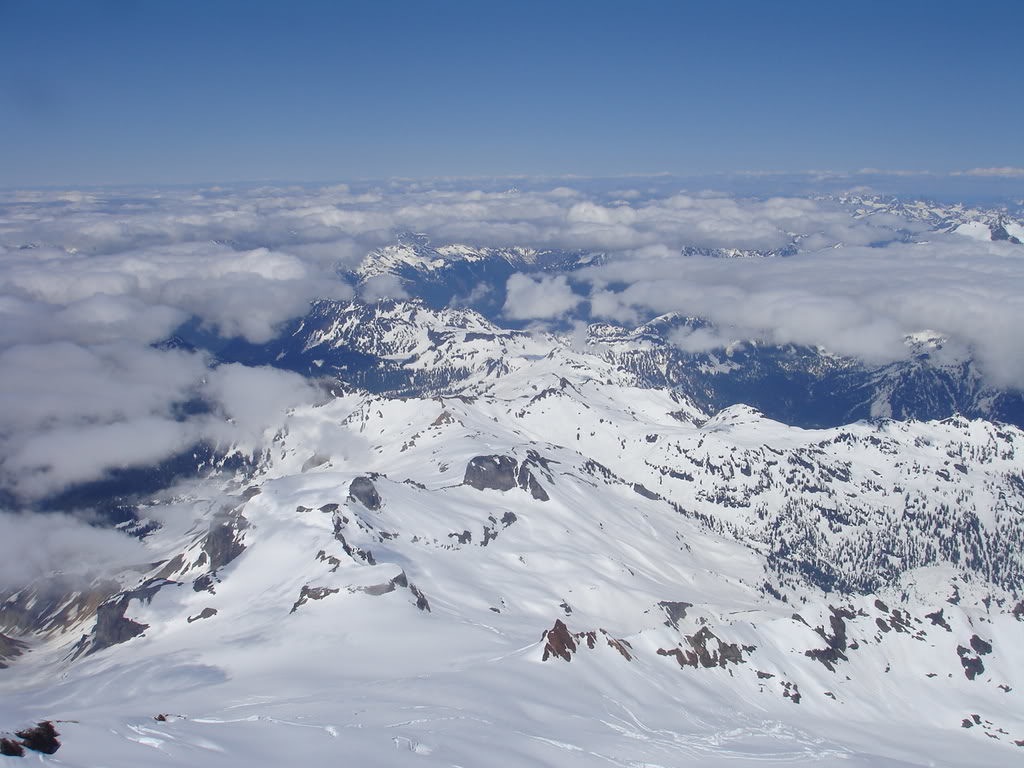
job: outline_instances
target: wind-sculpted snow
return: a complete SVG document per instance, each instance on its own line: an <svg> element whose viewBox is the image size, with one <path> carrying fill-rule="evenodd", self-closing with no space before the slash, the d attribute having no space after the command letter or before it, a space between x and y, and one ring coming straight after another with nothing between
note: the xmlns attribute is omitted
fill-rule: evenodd
<svg viewBox="0 0 1024 768"><path fill-rule="evenodd" d="M1018 755L1024 607L1018 609L1022 518L1021 431L983 421L886 422L810 432L771 421L746 406L709 416L668 391L643 389L537 356L509 362L508 374L476 380L474 396L397 399L353 393L294 410L273 434L257 470L214 474L140 510L151 522L145 564L125 571L90 611L62 612L80 593L54 597L50 611L30 613L43 581L10 595L0 611L27 647L0 672L0 730L59 720L64 765L149 765L356 761L367 764L404 764L410 751L425 765L745 764L750 763L1006 765ZM522 467L543 486L546 500L522 490ZM475 465L510 476L477 483Z"/></svg>

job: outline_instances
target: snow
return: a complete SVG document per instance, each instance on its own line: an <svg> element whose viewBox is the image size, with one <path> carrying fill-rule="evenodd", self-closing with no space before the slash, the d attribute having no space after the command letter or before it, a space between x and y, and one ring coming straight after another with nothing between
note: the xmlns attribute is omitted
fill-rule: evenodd
<svg viewBox="0 0 1024 768"><path fill-rule="evenodd" d="M775 572L766 559L777 524L793 535L810 523L826 554L855 553L901 522L905 495L930 515L951 504L992 536L1020 517L1018 496L1007 495L1006 475L1020 471L1020 430L977 421L859 424L833 430L802 430L772 421L744 405L711 416L688 406L689 422L670 415L682 406L669 392L644 389L565 348L541 355L532 336L507 338L507 373L469 381L465 398L391 400L356 394L296 409L266 437L270 456L255 477L213 478L184 487L150 511L164 525L145 540L156 563L186 552L185 562L149 603L133 599L126 616L150 626L142 636L70 662L68 653L90 622L53 634L0 674L0 724L7 729L56 718L65 746L49 762L70 766L301 764L558 766L819 765L1007 765L1017 754L1024 649L1006 590L955 563L909 569L875 594L829 595L796 576ZM524 490L480 491L461 483L466 464L475 455L503 454L527 462L532 450L549 463L529 467L551 498L540 502ZM212 592L192 589L209 519L226 506L245 515L245 552L218 571ZM682 648L702 627L745 649L742 664L686 669L658 649ZM832 605L849 608L848 637L859 645L832 671L803 652L826 647ZM542 660L541 634L558 619L574 632L597 632L593 650L582 639L572 661ZM975 633L993 644L979 679L966 679L957 651ZM909 632L879 629L876 596L911 615ZM356 476L370 476L384 503L370 511L347 493ZM814 498L819 505L851 514L856 522L831 531L804 502ZM677 628L667 621L661 600L691 603ZM951 632L931 624L923 615L941 607ZM605 641L605 637L628 641L631 661ZM430 611L417 609L413 585L429 600ZM983 724L964 730L960 722L976 712ZM949 472L953 452L968 472ZM872 576L850 559L852 577ZM821 493L794 493L802 485L825 488ZM304 587L324 592L300 602ZM208 607L217 615L188 622ZM786 602L761 589L767 581ZM801 701L785 696L795 683Z"/></svg>

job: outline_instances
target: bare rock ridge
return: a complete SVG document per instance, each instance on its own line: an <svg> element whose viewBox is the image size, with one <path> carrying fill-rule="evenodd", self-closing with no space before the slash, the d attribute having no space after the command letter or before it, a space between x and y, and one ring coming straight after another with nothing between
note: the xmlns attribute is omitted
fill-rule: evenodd
<svg viewBox="0 0 1024 768"><path fill-rule="evenodd" d="M536 479L530 469L530 465L539 465L539 461L529 458L520 464L515 458L504 455L475 456L468 462L463 483L478 490L496 490L504 492L517 488L529 491L533 498L542 501L549 501L548 494Z"/></svg>

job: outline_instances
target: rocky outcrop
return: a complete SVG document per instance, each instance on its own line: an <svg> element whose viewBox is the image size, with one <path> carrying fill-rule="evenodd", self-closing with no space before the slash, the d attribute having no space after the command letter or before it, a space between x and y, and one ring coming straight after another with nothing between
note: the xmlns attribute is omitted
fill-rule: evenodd
<svg viewBox="0 0 1024 768"><path fill-rule="evenodd" d="M365 506L368 510L375 511L379 510L381 506L381 498L371 478L366 476L360 476L353 479L349 487L349 494L350 498L357 500Z"/></svg>
<svg viewBox="0 0 1024 768"><path fill-rule="evenodd" d="M203 544L203 552L207 557L207 563L210 570L215 571L231 562L245 551L244 532L249 526L248 520L239 513L235 512L217 514L211 523Z"/></svg>
<svg viewBox="0 0 1024 768"><path fill-rule="evenodd" d="M468 462L463 483L479 490L496 490L504 492L518 487L529 492L533 498L542 501L550 500L548 494L536 479L530 468L535 462L529 458L521 464L514 458L506 455L475 456Z"/></svg>
<svg viewBox="0 0 1024 768"><path fill-rule="evenodd" d="M705 668L724 667L728 664L739 664L744 663L743 652L755 650L749 646L740 646L734 643L727 643L718 638L708 627L702 627L698 632L691 636L685 636L685 641L691 648L658 649L657 654L664 656L674 656L681 667Z"/></svg>
<svg viewBox="0 0 1024 768"><path fill-rule="evenodd" d="M161 588L168 585L178 585L178 582L155 578L149 580L135 590L125 591L97 607L95 625L91 633L83 636L75 647L74 656L90 655L106 648L123 643L143 634L149 625L140 623L126 617L125 614L132 600L149 603Z"/></svg>
<svg viewBox="0 0 1024 768"><path fill-rule="evenodd" d="M664 625L678 629L680 620L685 619L687 610L693 606L693 604L686 602L661 601L658 604L665 612L667 618Z"/></svg>
<svg viewBox="0 0 1024 768"><path fill-rule="evenodd" d="M45 754L53 754L62 746L58 738L59 734L51 721L42 721L33 727L17 731L14 738L6 737L0 738L0 756L24 757L26 749Z"/></svg>
<svg viewBox="0 0 1024 768"><path fill-rule="evenodd" d="M290 613L295 613L298 608L305 604L310 600L321 600L331 595L339 592L340 590L336 588L318 587L311 587L307 585L301 588L299 597L292 607Z"/></svg>
<svg viewBox="0 0 1024 768"><path fill-rule="evenodd" d="M574 633L570 632L567 626L560 620L556 620L552 628L543 633L541 639L544 643L542 661L557 657L569 662L574 654L585 645L589 649L595 649L599 637L604 638L608 646L616 650L628 661L632 661L632 647L628 641L612 637L607 631L603 629Z"/></svg>

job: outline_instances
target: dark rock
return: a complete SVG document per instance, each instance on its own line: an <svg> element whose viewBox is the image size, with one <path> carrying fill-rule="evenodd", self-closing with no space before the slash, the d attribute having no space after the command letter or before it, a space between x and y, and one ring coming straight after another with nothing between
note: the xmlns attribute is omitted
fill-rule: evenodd
<svg viewBox="0 0 1024 768"><path fill-rule="evenodd" d="M25 753L21 744L11 739L5 738L0 738L0 755L7 756L12 756L23 757Z"/></svg>
<svg viewBox="0 0 1024 768"><path fill-rule="evenodd" d="M496 490L504 492L517 487L517 479L518 463L513 457L498 455L474 457L468 462L463 483L479 490Z"/></svg>
<svg viewBox="0 0 1024 768"><path fill-rule="evenodd" d="M691 636L684 636L685 641L689 644L692 650L674 649L658 649L657 654L665 656L674 656L681 667L705 668L720 667L726 667L728 663L737 664L744 663L743 652L739 645L722 641L708 627L702 627L698 632ZM713 649L708 647L713 639L718 647Z"/></svg>
<svg viewBox="0 0 1024 768"><path fill-rule="evenodd" d="M616 639L610 636L605 630L601 629L601 633L604 635L609 646L616 650L628 661L632 661L632 656L630 652L632 649L631 645L626 640L620 639Z"/></svg>
<svg viewBox="0 0 1024 768"><path fill-rule="evenodd" d="M16 736L21 740L21 744L26 748L45 754L53 754L60 748L61 744L57 737L60 736L51 721L42 721L32 728L16 732Z"/></svg>
<svg viewBox="0 0 1024 768"><path fill-rule="evenodd" d="M784 688L783 697L788 698L795 704L799 704L802 697L799 691L797 683L784 682L782 683Z"/></svg>
<svg viewBox="0 0 1024 768"><path fill-rule="evenodd" d="M661 499L660 495L647 489L642 483L633 483L632 486L633 490L638 494L648 499L655 500Z"/></svg>
<svg viewBox="0 0 1024 768"><path fill-rule="evenodd" d="M325 550L319 550L317 554L316 559L321 562L325 562L332 566L330 572L336 572L341 565L341 561L336 557L332 555L328 555Z"/></svg>
<svg viewBox="0 0 1024 768"><path fill-rule="evenodd" d="M371 478L364 476L359 476L352 480L349 489L349 495L360 502L368 509L375 512L381 508L381 498Z"/></svg>
<svg viewBox="0 0 1024 768"><path fill-rule="evenodd" d="M408 587L410 591L416 599L416 603L415 604L418 609L422 611L431 612L428 600L427 599L423 592L410 582Z"/></svg>
<svg viewBox="0 0 1024 768"><path fill-rule="evenodd" d="M318 587L309 587L308 585L301 588L299 598L293 605L290 613L294 613L299 607L305 604L310 600L321 600L332 594L337 594L340 590L336 588Z"/></svg>
<svg viewBox="0 0 1024 768"><path fill-rule="evenodd" d="M957 646L957 653L959 657L966 676L968 680L974 680L977 676L986 670L980 656L971 657L970 652L965 646Z"/></svg>
<svg viewBox="0 0 1024 768"><path fill-rule="evenodd" d="M970 644L972 648L979 656L988 654L992 652L992 645L975 634L970 639Z"/></svg>
<svg viewBox="0 0 1024 768"><path fill-rule="evenodd" d="M678 629L678 622L686 617L686 611L694 604L678 601L661 601L657 604L665 611L667 618L665 625Z"/></svg>
<svg viewBox="0 0 1024 768"><path fill-rule="evenodd" d="M217 609L210 607L205 607L199 614L194 617L187 617L187 623L192 623L199 620L210 618L218 614Z"/></svg>
<svg viewBox="0 0 1024 768"><path fill-rule="evenodd" d="M456 538L460 545L470 544L472 540L472 533L468 530L464 530L461 534L454 532L448 534L448 538Z"/></svg>
<svg viewBox="0 0 1024 768"><path fill-rule="evenodd" d="M124 617L131 600L135 599L148 603L163 586L179 583L163 579L151 579L135 590L124 592L101 604L96 610L96 623L90 636L84 637L75 648L75 657L83 652L88 655L112 646L123 643L140 635L147 629L148 625L139 623Z"/></svg>
<svg viewBox="0 0 1024 768"><path fill-rule="evenodd" d="M546 661L551 657L556 656L566 661L571 661L572 654L576 652L577 646L574 636L569 631L566 625L560 620L556 620L552 629L545 631L542 636L542 640L546 640L542 660Z"/></svg>
<svg viewBox="0 0 1024 768"><path fill-rule="evenodd" d="M203 543L203 552L207 555L210 571L215 571L231 562L244 552L244 532L249 526L247 519L237 512L223 512L216 515L210 526Z"/></svg>
<svg viewBox="0 0 1024 768"><path fill-rule="evenodd" d="M340 513L335 513L333 520L334 538L341 544L344 551L353 561L358 562L361 560L370 565L376 565L375 558L370 550L364 550L358 547L353 546L348 543L343 533L346 523L346 519Z"/></svg>
<svg viewBox="0 0 1024 768"><path fill-rule="evenodd" d="M846 652L848 648L847 637L847 629L844 621L854 619L856 615L852 610L830 606L831 613L830 620L831 634L825 632L823 628L819 627L815 630L827 642L827 649L816 649L805 651L805 655L820 662L830 671L835 672L835 665L840 661L847 661ZM877 618L880 628L885 622ZM881 602L876 601L876 606Z"/></svg>
<svg viewBox="0 0 1024 768"><path fill-rule="evenodd" d="M951 632L952 630L950 626L944 617L944 609L940 609L936 611L925 615L925 618L929 619L933 625L940 626L944 628L947 632Z"/></svg>
<svg viewBox="0 0 1024 768"><path fill-rule="evenodd" d="M609 647L615 649L628 661L632 660L632 647L626 640L613 638L604 628L594 631L571 633L566 625L560 620L556 620L552 628L543 632L541 640L545 642L543 651L542 662L556 656L566 661L571 661L572 655L584 644L590 650L595 649L599 633L604 637Z"/></svg>
<svg viewBox="0 0 1024 768"><path fill-rule="evenodd" d="M479 490L496 490L504 492L517 487L530 492L533 498L542 501L550 500L548 494L535 478L528 466L533 462L529 459L521 465L513 457L501 455L476 456L468 462L463 483Z"/></svg>
<svg viewBox="0 0 1024 768"><path fill-rule="evenodd" d="M384 584L373 585L360 588L360 591L373 596L379 596L393 592L398 587L405 588L409 588L409 582L403 570L397 575Z"/></svg>
<svg viewBox="0 0 1024 768"><path fill-rule="evenodd" d="M211 573L207 573L196 578L193 583L193 588L195 592L207 591L213 594L215 590L214 586L217 581L215 575Z"/></svg>

